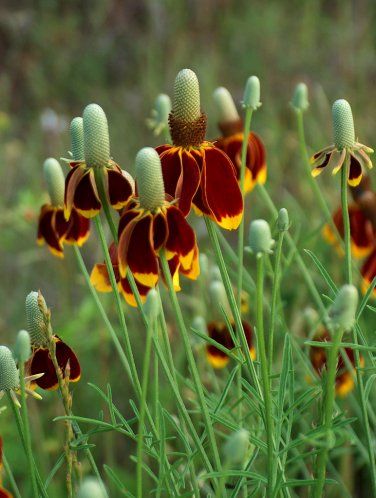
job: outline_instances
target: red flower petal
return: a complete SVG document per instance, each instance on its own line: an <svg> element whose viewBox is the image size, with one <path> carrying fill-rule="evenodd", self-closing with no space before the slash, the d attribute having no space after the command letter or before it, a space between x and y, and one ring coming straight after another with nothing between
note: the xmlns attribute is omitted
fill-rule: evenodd
<svg viewBox="0 0 376 498"><path fill-rule="evenodd" d="M133 193L132 187L127 179L123 175L119 166L114 165L113 169L106 168L105 173L106 171L105 179L107 184L106 186L106 190L108 197L109 202L113 208L118 210L125 206Z"/></svg>
<svg viewBox="0 0 376 498"><path fill-rule="evenodd" d="M30 361L30 375L34 375L40 373L45 373L42 377L33 382L39 387L46 390L53 390L58 388L58 381L55 369L47 349L42 348L34 351L33 355ZM70 382L76 382L80 379L81 371L78 360L73 350L56 336L54 338L56 345L56 356L58 364L62 372L64 373L69 361L70 371Z"/></svg>
<svg viewBox="0 0 376 498"><path fill-rule="evenodd" d="M122 293L126 301L130 306L137 307L137 303L127 278L122 278L119 284L121 293ZM147 294L151 288L143 285L136 281L136 285L140 295L141 301L143 304L146 300Z"/></svg>
<svg viewBox="0 0 376 498"><path fill-rule="evenodd" d="M58 257L63 258L63 247L62 242L63 236L60 238L57 233L55 228L56 208L48 204L42 206L39 218L38 227L37 242L41 245L45 242L52 254Z"/></svg>
<svg viewBox="0 0 376 498"><path fill-rule="evenodd" d="M82 179L88 172L84 166L80 165L72 167L65 180L64 205L64 214L66 219L68 220L70 216L74 203L74 198L77 186Z"/></svg>
<svg viewBox="0 0 376 498"><path fill-rule="evenodd" d="M359 161L352 155L350 155L350 162L348 178L348 184L353 187L358 186L362 178L362 167Z"/></svg>
<svg viewBox="0 0 376 498"><path fill-rule="evenodd" d="M154 249L156 252L165 245L168 234L168 229L167 222L166 218L164 214L160 212L155 215L153 221L153 241Z"/></svg>
<svg viewBox="0 0 376 498"><path fill-rule="evenodd" d="M174 206L169 206L166 212L166 216L168 227L168 237L165 246L166 247L168 260L174 255L178 255L180 263L185 271L191 267L196 243L195 235L193 230L188 223L179 209Z"/></svg>
<svg viewBox="0 0 376 498"><path fill-rule="evenodd" d="M95 183L94 172L90 169L81 179L78 183L75 189L74 196L74 206L81 215L87 218L93 217L99 212L101 208L101 204Z"/></svg>
<svg viewBox="0 0 376 498"><path fill-rule="evenodd" d="M90 234L90 220L82 216L73 208L69 220L69 228L67 232L65 237L64 242L70 244L77 244L78 246L82 246L88 238Z"/></svg>

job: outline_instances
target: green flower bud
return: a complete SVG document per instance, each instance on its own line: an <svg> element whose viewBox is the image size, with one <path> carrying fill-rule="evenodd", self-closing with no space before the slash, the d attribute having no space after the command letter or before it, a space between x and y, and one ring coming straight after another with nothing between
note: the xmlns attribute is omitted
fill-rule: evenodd
<svg viewBox="0 0 376 498"><path fill-rule="evenodd" d="M289 228L289 217L287 209L283 208L282 207L279 211L277 221L277 227L279 231L284 232L282 231L287 231Z"/></svg>
<svg viewBox="0 0 376 498"><path fill-rule="evenodd" d="M205 253L201 253L200 252L199 257L200 276L203 280L207 280L209 272L209 261L207 256Z"/></svg>
<svg viewBox="0 0 376 498"><path fill-rule="evenodd" d="M26 298L26 313L27 329L29 333L32 346L42 346L46 344L48 336L48 332L46 322L46 317L48 314L47 306L43 296L40 292L31 291Z"/></svg>
<svg viewBox="0 0 376 498"><path fill-rule="evenodd" d="M295 88L291 104L296 111L301 111L303 112L307 110L309 106L308 95L308 89L306 84L304 83L299 83Z"/></svg>
<svg viewBox="0 0 376 498"><path fill-rule="evenodd" d="M234 101L230 93L227 89L223 87L219 87L214 91L213 96L217 111L218 115L218 122L226 122L239 121L240 117L235 105Z"/></svg>
<svg viewBox="0 0 376 498"><path fill-rule="evenodd" d="M176 119L187 122L192 122L197 120L201 116L199 83L196 75L191 69L183 69L178 74L175 80L174 89L173 106L172 111Z"/></svg>
<svg viewBox="0 0 376 498"><path fill-rule="evenodd" d="M195 330L203 334L207 335L207 328L205 319L201 316L198 315L194 317L191 327Z"/></svg>
<svg viewBox="0 0 376 498"><path fill-rule="evenodd" d="M20 384L19 379L19 373L14 359L10 350L5 346L0 346L0 391L7 391L12 390L18 388Z"/></svg>
<svg viewBox="0 0 376 498"><path fill-rule="evenodd" d="M214 312L218 315L218 318L222 318L222 314L221 309L223 309L226 314L230 317L232 316L231 313L227 296L224 285L221 280L215 280L211 282L209 289L209 293Z"/></svg>
<svg viewBox="0 0 376 498"><path fill-rule="evenodd" d="M25 330L20 330L17 336L14 353L16 358L20 363L24 363L30 358L31 354L31 346L30 337L29 333Z"/></svg>
<svg viewBox="0 0 376 498"><path fill-rule="evenodd" d="M64 201L65 179L62 169L59 163L55 158L49 158L44 161L43 167L43 172L51 202L53 206L58 207L64 205Z"/></svg>
<svg viewBox="0 0 376 498"><path fill-rule="evenodd" d="M84 151L84 136L83 119L80 117L75 117L71 122L70 126L71 144L71 149L73 160L78 161L83 160L85 156Z"/></svg>
<svg viewBox="0 0 376 498"><path fill-rule="evenodd" d="M144 305L144 310L149 319L150 323L152 323L156 321L158 317L160 309L160 305L158 292L153 288L148 292L146 301Z"/></svg>
<svg viewBox="0 0 376 498"><path fill-rule="evenodd" d="M88 477L84 479L79 488L77 498L105 498L106 496L99 482L96 478L92 477Z"/></svg>
<svg viewBox="0 0 376 498"><path fill-rule="evenodd" d="M136 157L136 164L135 168L136 172L136 179L139 198L141 207L147 210L153 211L164 204L165 196L164 185L160 159L158 153L152 147L145 147L139 151Z"/></svg>
<svg viewBox="0 0 376 498"><path fill-rule="evenodd" d="M239 429L239 430L231 434L227 440L224 446L223 450L225 458L230 465L243 465L248 457L249 449L249 432L244 429Z"/></svg>
<svg viewBox="0 0 376 498"><path fill-rule="evenodd" d="M334 136L334 143L337 149L341 151L345 148L350 148L354 146L355 140L354 122L351 108L349 103L345 99L335 100L332 109L333 128Z"/></svg>
<svg viewBox="0 0 376 498"><path fill-rule="evenodd" d="M83 113L84 146L85 163L90 167L107 167L110 157L110 149L108 125L106 116L102 108L96 104L89 104L85 109Z"/></svg>
<svg viewBox="0 0 376 498"><path fill-rule="evenodd" d="M210 281L217 280L221 282L222 282L222 279L220 270L218 266L216 265L215 265L211 267L210 272Z"/></svg>
<svg viewBox="0 0 376 498"><path fill-rule="evenodd" d="M268 254L272 253L272 248L274 245L274 241L272 238L269 224L265 220L259 219L251 222L249 230L249 244L251 252L257 256L268 253Z"/></svg>
<svg viewBox="0 0 376 498"><path fill-rule="evenodd" d="M345 331L351 330L354 325L358 301L358 290L352 285L343 285L340 289L329 311L329 316L331 323L334 327L342 329Z"/></svg>
<svg viewBox="0 0 376 498"><path fill-rule="evenodd" d="M261 106L260 97L260 82L257 76L250 76L247 81L244 92L243 103L242 103L244 108L250 108L253 110L257 110Z"/></svg>

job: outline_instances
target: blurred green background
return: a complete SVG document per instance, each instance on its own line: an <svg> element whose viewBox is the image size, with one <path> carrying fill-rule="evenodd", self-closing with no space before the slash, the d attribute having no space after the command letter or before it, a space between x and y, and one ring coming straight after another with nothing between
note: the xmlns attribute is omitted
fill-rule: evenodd
<svg viewBox="0 0 376 498"><path fill-rule="evenodd" d="M305 234L317 235L322 223L322 217L308 189L299 155L294 115L288 105L296 83L303 81L309 86L311 107L306 116L307 141L312 151L331 142L330 105L335 98L346 98L352 103L357 133L361 142L374 146L376 59L376 3L372 1L256 0L117 0L101 1L51 0L19 1L3 0L0 4L0 277L0 335L2 343L12 344L17 331L25 326L24 301L27 292L40 288L52 310L55 329L78 351L83 367L83 380L75 389L75 412L82 414L100 411L99 399L85 384L90 381L103 387L110 379L116 388L116 367L109 361L114 355L105 330L97 315L69 247L62 262L35 244L37 218L40 206L46 199L40 167L47 156L66 157L69 146L68 124L89 102L98 102L108 115L113 158L125 169L132 171L135 154L142 146L160 144L160 139L152 135L145 123L157 94L161 92L171 94L174 77L180 68L189 67L197 73L201 84L202 107L209 115L209 137L215 138L217 130L211 94L218 85L227 86L239 103L247 76L254 74L261 79L263 106L254 116L252 125L264 139L268 155L269 176L267 186L278 206L288 206L297 237L302 227ZM48 418L61 413L60 405L53 401L53 395L46 395L50 402L31 403L34 436L40 439L46 462L59 454L59 440L54 431L60 431ZM284 289L289 307L288 322L310 301L307 292L289 279ZM5 445L17 477L24 471L17 464L16 436L6 414L0 416L0 430L4 438L11 437ZM333 209L339 202L339 179L325 173L320 181ZM326 261L336 263L334 252L323 246L319 237L304 238L302 244L319 251ZM101 257L93 234L83 251L89 267ZM100 440L102 446L96 450L99 461L115 459L109 449L112 443L109 436ZM246 216L267 215L266 209L251 195ZM134 341L143 340L135 311L129 310ZM121 409L128 410L126 387L118 394L114 388L114 396ZM129 454L119 454L117 462L126 474L129 463ZM203 234L200 223L196 221L199 237ZM111 307L112 300L106 295L104 301ZM332 272L338 272L335 263Z"/></svg>

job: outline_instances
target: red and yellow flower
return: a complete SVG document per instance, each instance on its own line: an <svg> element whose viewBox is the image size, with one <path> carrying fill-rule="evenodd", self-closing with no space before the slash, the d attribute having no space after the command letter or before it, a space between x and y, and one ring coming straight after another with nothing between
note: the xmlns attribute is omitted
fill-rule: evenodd
<svg viewBox="0 0 376 498"><path fill-rule="evenodd" d="M208 333L209 337L227 349L232 350L235 346L228 327L225 322L219 320L210 322L207 325ZM226 367L230 360L229 356L222 350L212 344L207 344L206 349L207 360L211 364L213 368L220 369ZM249 350L250 355L253 361L256 357L256 352L253 343L253 333L251 325L247 322L243 320L242 323ZM234 323L231 323L234 335L236 333Z"/></svg>
<svg viewBox="0 0 376 498"><path fill-rule="evenodd" d="M353 350L350 348L344 348L344 351L349 361L353 367L352 371L348 369L346 364L341 354L338 355L337 371L336 376L336 394L340 397L344 397L352 391L354 387L355 363L354 354ZM324 347L311 346L310 351L310 358L312 366L319 376L321 376L323 371L326 367L327 363L327 353L328 349ZM315 337L315 341L326 342L331 340L328 331L325 330ZM361 356L361 365L364 365L364 360Z"/></svg>
<svg viewBox="0 0 376 498"><path fill-rule="evenodd" d="M373 281L376 276L376 243L373 250L363 264L361 269L362 281L362 291L365 293ZM376 287L373 291L373 295L376 299Z"/></svg>
<svg viewBox="0 0 376 498"><path fill-rule="evenodd" d="M105 196L107 201L114 209L118 210L125 206L134 191L128 177L110 157L110 151L107 119L103 110L96 104L90 104L85 108L81 126L71 127L72 134L72 146L76 142L83 142L84 159L75 157L72 161L68 161L71 169L66 178L64 203L65 207L65 217L69 218L73 207L83 216L87 218L94 217L100 210L102 206L101 196Z"/></svg>
<svg viewBox="0 0 376 498"><path fill-rule="evenodd" d="M192 71L185 69L180 72L176 78L173 109L169 117L169 124L173 145L161 145L156 149L161 159L165 190L172 198L177 199L179 208L185 216L189 213L192 206L197 214L208 216L222 227L230 230L235 229L239 226L243 213L243 201L237 180L235 167L228 156L214 144L205 140L207 118L200 110L199 86L196 75Z"/></svg>

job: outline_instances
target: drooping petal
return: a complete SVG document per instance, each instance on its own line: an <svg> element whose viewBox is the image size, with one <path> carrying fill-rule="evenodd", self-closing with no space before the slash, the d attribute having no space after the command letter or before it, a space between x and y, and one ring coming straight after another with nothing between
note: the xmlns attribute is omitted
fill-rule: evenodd
<svg viewBox="0 0 376 498"><path fill-rule="evenodd" d="M69 227L65 237L64 242L70 244L76 244L80 247L86 242L90 234L90 220L82 216L73 208L68 223L69 223Z"/></svg>
<svg viewBox="0 0 376 498"><path fill-rule="evenodd" d="M223 228L230 230L236 229L239 225L241 221L243 213L243 200L236 177L234 167L228 157L221 151L214 147L208 147L204 149L203 166L201 177L201 188L204 194L206 203L212 214L212 218Z"/></svg>
<svg viewBox="0 0 376 498"><path fill-rule="evenodd" d="M40 373L44 373L44 375L38 379L33 382L39 387L46 390L55 390L58 386L58 380L55 369L48 350L43 348L34 351L30 362L30 375L34 375ZM78 360L73 350L56 336L55 335L56 351L56 359L63 374L63 376L69 361L70 376L69 378L70 382L76 382L80 379L81 371Z"/></svg>
<svg viewBox="0 0 376 498"><path fill-rule="evenodd" d="M101 202L100 202L95 182L94 174L93 170L89 170L81 179L77 185L74 193L74 197L73 202L76 209L81 215L87 218L94 217L100 211L101 207Z"/></svg>
<svg viewBox="0 0 376 498"><path fill-rule="evenodd" d="M348 184L352 187L358 186L362 178L362 166L358 159L354 154L350 154L350 162L348 178Z"/></svg>
<svg viewBox="0 0 376 498"><path fill-rule="evenodd" d="M169 234L169 231L167 223L166 215L160 211L154 216L153 221L153 225L152 229L153 233L153 242L154 250L157 252L161 247L165 246L166 241Z"/></svg>
<svg viewBox="0 0 376 498"><path fill-rule="evenodd" d="M168 237L165 246L167 253L167 258L170 259L173 255L178 255L181 264L184 270L186 270L190 268L192 264L194 254L194 250L196 245L196 240L194 232L184 217L181 211L176 207L171 205L167 208L166 215L168 230Z"/></svg>
<svg viewBox="0 0 376 498"><path fill-rule="evenodd" d="M125 206L133 193L132 185L123 174L119 166L114 163L112 168L105 168L105 174L106 190L109 202L114 209L118 210Z"/></svg>
<svg viewBox="0 0 376 498"><path fill-rule="evenodd" d="M63 236L60 238L55 229L56 208L48 204L42 206L39 218L38 224L38 228L37 241L39 245L46 243L48 247L52 254L58 257L63 258L63 246L62 244Z"/></svg>
<svg viewBox="0 0 376 498"><path fill-rule="evenodd" d="M154 287L158 280L158 276L159 270L157 258L153 245L152 226L153 218L150 213L145 213L142 217L132 220L128 225L126 229L122 231L119 241L118 252L120 273L121 277L125 277L127 267L129 267L137 281L143 285L150 287Z"/></svg>
<svg viewBox="0 0 376 498"><path fill-rule="evenodd" d="M199 255L197 244L196 244L193 257L192 262L189 268L185 269L181 267L180 271L183 275L192 280L196 280L200 274Z"/></svg>
<svg viewBox="0 0 376 498"><path fill-rule="evenodd" d="M322 173L322 172L329 162L330 158L331 158L331 154L325 154L323 161L317 165L315 167L312 171L311 173L313 177L317 177L318 175Z"/></svg>
<svg viewBox="0 0 376 498"><path fill-rule="evenodd" d="M127 303L128 304L133 307L137 307L136 299L132 291L129 283L127 278L122 278L119 283L119 289ZM145 286L136 281L135 280L138 291L140 295L141 301L143 303L146 301L147 295L151 287Z"/></svg>
<svg viewBox="0 0 376 498"><path fill-rule="evenodd" d="M85 167L81 165L73 166L69 172L65 180L64 205L64 214L66 219L68 220L70 216L72 209L74 205L74 198L76 190L78 185L82 179L88 172Z"/></svg>
<svg viewBox="0 0 376 498"><path fill-rule="evenodd" d="M112 288L110 279L106 264L104 262L95 264L93 268L90 276L90 280L92 284L98 292L111 292ZM116 281L120 291L120 284L119 286L120 278L118 263L117 247L113 242L109 247L109 253Z"/></svg>

